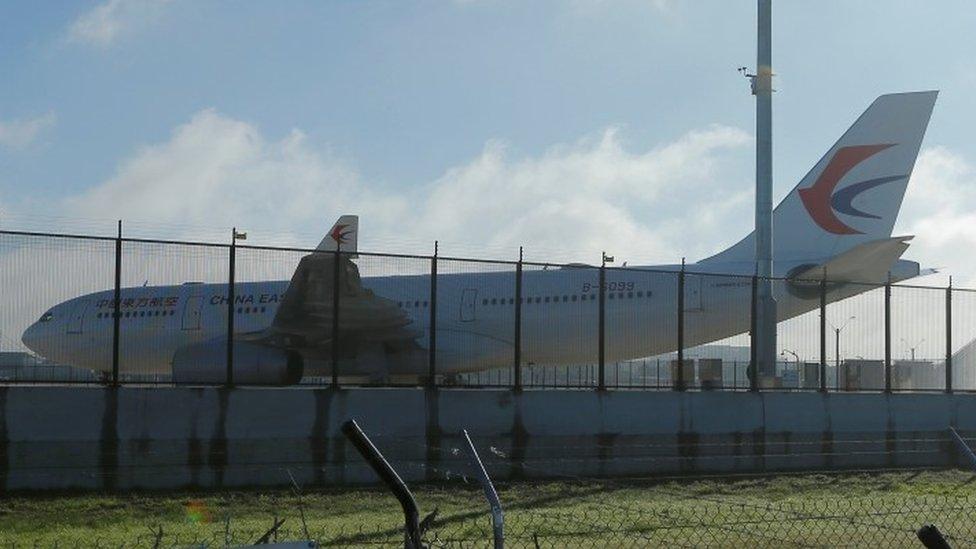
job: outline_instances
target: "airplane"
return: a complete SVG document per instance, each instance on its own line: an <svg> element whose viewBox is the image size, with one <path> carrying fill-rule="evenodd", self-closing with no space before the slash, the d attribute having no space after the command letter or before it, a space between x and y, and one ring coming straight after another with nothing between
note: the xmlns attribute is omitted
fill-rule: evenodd
<svg viewBox="0 0 976 549"><path fill-rule="evenodd" d="M774 210L774 276L785 279L774 287L779 322L820 307L820 279L826 285L828 303L844 299L873 288L856 282L902 281L920 275L919 263L901 259L912 237L891 235L938 92L928 91L884 95L877 98ZM234 381L241 384L290 385L317 368L329 371L333 343L339 341L337 373L383 379L399 375L426 376L431 335L431 280L428 274L361 277L358 268L358 216L342 216L312 252L302 258L290 280L236 283L233 337ZM605 281L605 360L615 362L676 351L677 272L684 269L684 341L687 348L744 333L750 329L751 277L754 270L754 232L722 252L694 263L607 269ZM228 309L227 284L187 283L180 285L122 288L120 306L120 361L122 371L165 373L178 383L222 383L226 377ZM436 366L438 374L451 375L513 365L516 276L510 271L437 275ZM595 364L598 355L599 269L580 264L553 269L523 271L521 313L521 362L527 365ZM112 370L114 289L79 296L52 307L25 331L21 340L29 349L50 360L103 372ZM341 294L337 339L333 338L333 292Z"/></svg>

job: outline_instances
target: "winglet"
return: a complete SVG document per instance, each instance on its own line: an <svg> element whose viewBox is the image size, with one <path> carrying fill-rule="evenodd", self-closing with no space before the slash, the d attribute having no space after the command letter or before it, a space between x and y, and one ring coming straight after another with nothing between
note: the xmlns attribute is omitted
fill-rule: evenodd
<svg viewBox="0 0 976 549"><path fill-rule="evenodd" d="M316 249L318 251L336 251L356 253L358 249L358 216L354 215L342 215L320 242Z"/></svg>

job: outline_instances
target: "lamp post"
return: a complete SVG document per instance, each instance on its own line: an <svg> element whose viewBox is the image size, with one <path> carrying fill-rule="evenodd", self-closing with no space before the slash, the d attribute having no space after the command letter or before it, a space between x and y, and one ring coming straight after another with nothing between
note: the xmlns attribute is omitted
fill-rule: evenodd
<svg viewBox="0 0 976 549"><path fill-rule="evenodd" d="M228 271L229 275L228 286L227 334L226 357L226 385L231 388L234 384L233 372L234 350L234 318L236 295L235 296L236 284L235 276L236 258L236 242L247 238L246 233L237 231L236 227L232 229L232 237L229 252L229 262Z"/></svg>
<svg viewBox="0 0 976 549"><path fill-rule="evenodd" d="M795 363L797 375L797 383L800 384L800 368L799 370L800 359L797 353L791 350L783 349L780 354L780 355L785 357L788 354L793 356L795 360ZM788 360L787 363L788 366Z"/></svg>
<svg viewBox="0 0 976 549"><path fill-rule="evenodd" d="M839 346L839 339L841 331L846 328L850 321L855 319L856 317L852 315L839 327L837 327L832 323L828 322L833 330L835 331L835 367L839 368L840 363Z"/></svg>
<svg viewBox="0 0 976 549"><path fill-rule="evenodd" d="M910 352L911 360L914 362L916 358L916 351L917 347L921 345L925 341L925 337L921 339L912 346L905 338L901 338L901 342L905 344L909 348Z"/></svg>
<svg viewBox="0 0 976 549"><path fill-rule="evenodd" d="M839 327L837 327L832 323L828 321L831 327L835 332L835 385L839 383L840 367L840 353L839 340L841 331L846 328L849 323L856 318L853 314Z"/></svg>

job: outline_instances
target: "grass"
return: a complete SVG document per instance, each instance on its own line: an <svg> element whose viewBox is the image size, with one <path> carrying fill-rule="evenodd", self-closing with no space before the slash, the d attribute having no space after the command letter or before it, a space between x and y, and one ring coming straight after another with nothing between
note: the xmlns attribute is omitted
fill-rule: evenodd
<svg viewBox="0 0 976 549"><path fill-rule="evenodd" d="M835 546L839 545L920 547L913 531L930 522L951 536L953 547L976 546L976 476L960 471L812 474L723 479L628 479L516 483L498 487L504 507L508 547L640 546ZM153 547L161 527L160 546L221 546L255 542L277 518L285 519L278 540L312 537L327 545L361 546L365 545L402 546L402 517L397 502L386 490L375 488L307 490L300 501L291 490L178 493L102 494L60 494L8 497L0 501L0 547L54 546ZM490 546L491 528L486 504L478 486L459 480L413 488L422 512L439 511L427 538L435 546Z"/></svg>

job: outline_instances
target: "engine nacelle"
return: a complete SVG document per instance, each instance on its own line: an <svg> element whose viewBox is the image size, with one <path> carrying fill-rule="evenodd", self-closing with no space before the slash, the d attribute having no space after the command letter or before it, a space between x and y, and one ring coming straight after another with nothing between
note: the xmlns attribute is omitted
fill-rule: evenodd
<svg viewBox="0 0 976 549"><path fill-rule="evenodd" d="M235 342L233 352L233 380L235 384L272 385L290 385L298 383L302 378L304 366L302 357L298 353L277 348L245 342ZM215 340L185 346L175 353L172 367L173 381L177 383L186 383L217 384L227 382L227 345L225 340Z"/></svg>

